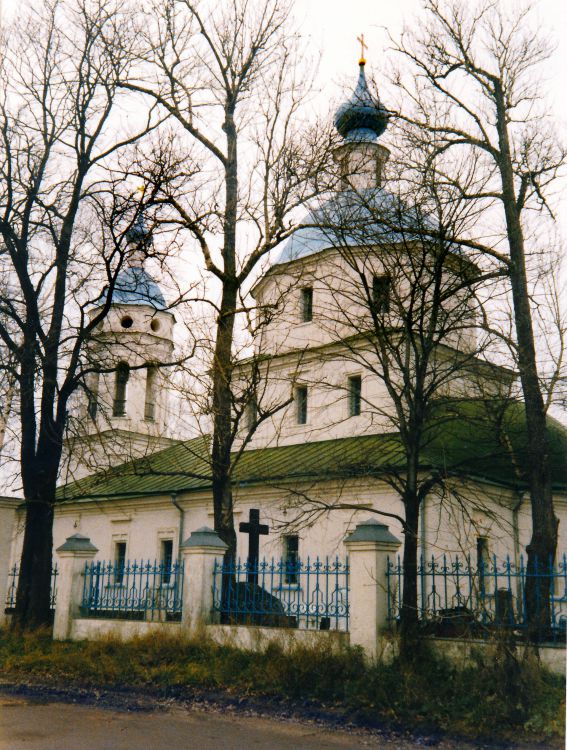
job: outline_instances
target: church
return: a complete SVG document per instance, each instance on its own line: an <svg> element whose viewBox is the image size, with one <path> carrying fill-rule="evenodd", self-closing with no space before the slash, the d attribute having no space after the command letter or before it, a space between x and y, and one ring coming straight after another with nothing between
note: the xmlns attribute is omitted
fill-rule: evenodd
<svg viewBox="0 0 567 750"><path fill-rule="evenodd" d="M479 356L475 303L460 280L476 269L458 247L447 250L438 279L415 223L428 222L408 208L411 230L399 226L400 202L383 184L389 150L379 142L388 124L388 112L369 91L362 62L353 96L338 109L335 122L342 141L335 150L337 177L335 193L313 208L251 291L261 318L252 356L236 364L236 390L241 386L241 418L234 446L233 494L236 530L255 510L266 530L260 539L259 558L291 560L345 557L344 539L361 521L373 516L402 540L404 512L399 489L405 458L398 396L420 353L405 372L387 353L403 351L396 321L399 310L421 299L421 309L415 319L423 329L432 316L431 288L453 292L435 331L435 352L426 382L435 398L436 422L419 458L422 475L443 477L422 500L419 524L419 554L429 560L457 554L520 561L531 534L528 486L520 470L525 457L520 403L507 405L504 442L490 419L509 391L515 374ZM116 282L110 311L86 357L98 364L81 396L82 431L69 440L71 481L60 488L54 527L54 548L76 533L86 535L98 549L97 559L110 561L155 560L168 564L180 558L182 542L197 529L214 526L210 472L210 438L206 433L182 442L171 435L171 384L167 369L159 366L173 357L175 320L160 285L144 268L144 243L151 241L142 216L130 231L129 240L137 248ZM558 552L567 550L567 432L557 421L550 420L555 511L560 520ZM15 515L9 548L11 565L18 563L22 528ZM238 555L245 559L249 542L245 530L238 532Z"/></svg>

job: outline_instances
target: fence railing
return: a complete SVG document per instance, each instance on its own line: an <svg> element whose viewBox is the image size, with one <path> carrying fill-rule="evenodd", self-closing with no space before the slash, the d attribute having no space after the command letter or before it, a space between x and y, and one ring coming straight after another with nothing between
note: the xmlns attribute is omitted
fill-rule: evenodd
<svg viewBox="0 0 567 750"><path fill-rule="evenodd" d="M7 613L11 612L15 609L16 601L16 597L19 578L19 565L13 565L10 569L8 575L8 583L5 602L5 610ZM51 579L50 602L50 608L54 611L55 607L57 594L57 584L58 568L56 563L52 569Z"/></svg>
<svg viewBox="0 0 567 750"><path fill-rule="evenodd" d="M453 635L457 631L467 630L477 636L488 636L495 626L521 631L527 627L525 598L527 571L524 559L521 555L517 565L507 557L501 561L494 556L487 562L472 562L469 556L449 558L445 554L442 558L421 559L418 568L418 614L420 621L432 631L444 635ZM551 576L547 566L536 565L534 571L536 598L542 599L544 586L549 586L550 616L548 632L543 635L552 640L565 638L567 622L567 555L563 554L556 565L551 566ZM403 566L399 557L395 560L388 558L387 575L388 602L388 617L392 622L399 618L402 599L403 575Z"/></svg>
<svg viewBox="0 0 567 750"><path fill-rule="evenodd" d="M168 563L142 560L140 561L127 561L123 564L106 561L86 562L84 572L84 582L81 612L83 616L90 617L139 620L175 621L181 620L183 577L183 565L179 563Z"/></svg>
<svg viewBox="0 0 567 750"><path fill-rule="evenodd" d="M222 623L242 624L324 630L348 630L349 614L349 569L348 558L343 562L337 558L313 559L308 558L304 561L264 560L254 565L238 560L228 565L219 561L215 563L213 585L213 610L220 614Z"/></svg>

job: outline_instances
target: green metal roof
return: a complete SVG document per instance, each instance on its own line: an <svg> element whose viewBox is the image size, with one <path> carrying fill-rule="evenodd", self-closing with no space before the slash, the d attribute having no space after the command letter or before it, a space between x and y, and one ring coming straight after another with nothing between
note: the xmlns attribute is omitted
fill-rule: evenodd
<svg viewBox="0 0 567 750"><path fill-rule="evenodd" d="M438 402L429 422L421 463L423 470L435 468L457 475L469 476L520 489L526 487L525 468L528 464L523 406L518 403L507 406L499 419L499 405L497 401L453 400ZM234 484L238 486L266 483L283 483L292 481L384 475L388 471L399 471L404 465L403 449L399 434L381 434L313 442L244 451L234 470ZM153 495L175 492L187 492L211 489L209 437L200 437L168 448L150 456L133 461L67 485L59 489L58 496L61 500ZM553 483L556 490L567 489L567 429L554 419L549 419L550 452Z"/></svg>

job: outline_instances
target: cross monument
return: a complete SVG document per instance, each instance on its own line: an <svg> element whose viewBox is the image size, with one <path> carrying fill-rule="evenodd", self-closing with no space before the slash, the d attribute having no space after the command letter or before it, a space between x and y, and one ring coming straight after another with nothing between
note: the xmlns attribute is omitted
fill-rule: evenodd
<svg viewBox="0 0 567 750"><path fill-rule="evenodd" d="M249 567L248 578L248 583L257 583L257 574L259 555L259 541L260 535L269 535L269 526L259 522L260 512L258 509L249 509L249 521L239 523L239 531L249 534L248 569Z"/></svg>

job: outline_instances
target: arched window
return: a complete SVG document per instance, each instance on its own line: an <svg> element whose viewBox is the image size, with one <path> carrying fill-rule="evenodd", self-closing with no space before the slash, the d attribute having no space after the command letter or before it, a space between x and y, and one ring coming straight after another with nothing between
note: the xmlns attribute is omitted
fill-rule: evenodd
<svg viewBox="0 0 567 750"><path fill-rule="evenodd" d="M87 392L88 400L87 410L89 417L93 420L97 419L96 418L98 408L99 388L100 374L97 372L93 372L90 377L90 381Z"/></svg>
<svg viewBox="0 0 567 750"><path fill-rule="evenodd" d="M113 406L113 416L124 416L126 413L126 396L127 384L129 379L130 369L127 363L121 361L116 368L114 397Z"/></svg>
<svg viewBox="0 0 567 750"><path fill-rule="evenodd" d="M144 418L149 421L153 421L155 418L156 384L157 368L153 365L149 365L147 369L146 385Z"/></svg>

